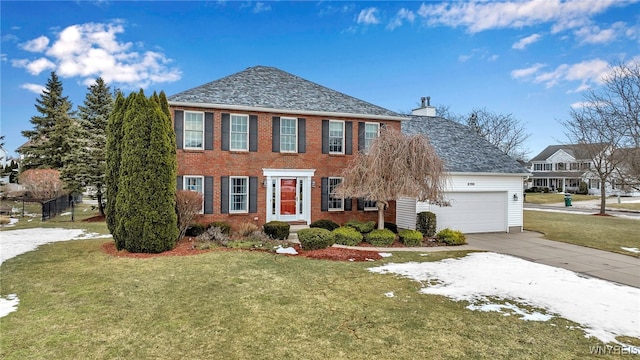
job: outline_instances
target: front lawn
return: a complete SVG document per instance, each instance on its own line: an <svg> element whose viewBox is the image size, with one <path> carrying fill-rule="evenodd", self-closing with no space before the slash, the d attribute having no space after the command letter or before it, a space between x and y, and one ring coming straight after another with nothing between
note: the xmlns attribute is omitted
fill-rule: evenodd
<svg viewBox="0 0 640 360"><path fill-rule="evenodd" d="M0 359L86 359L90 358L165 359L412 359L420 358L569 359L589 357L589 346L599 345L599 341L573 328L577 324L557 318L547 322L525 321L514 316L465 309L468 303L451 301L441 296L418 294L421 284L408 279L370 273L367 268L389 262L436 261L446 257L464 256L465 252L430 253L427 257L416 253L394 253L393 257L374 262L336 262L245 251L221 251L192 256L160 257L143 259L110 257L101 250L105 240L80 240L44 245L36 250L5 261L0 267L2 275L0 295L17 294L20 300L17 311L1 318Z"/></svg>
<svg viewBox="0 0 640 360"><path fill-rule="evenodd" d="M524 210L524 229L543 233L547 239L569 243L639 257L639 254L623 250L622 247L633 248L638 248L638 234L640 234L640 220L615 217L578 214Z"/></svg>
<svg viewBox="0 0 640 360"><path fill-rule="evenodd" d="M539 204L543 204L564 203L564 194L560 193L526 193L526 203ZM572 201L576 202L579 201L599 199L599 196L572 194L571 193Z"/></svg>

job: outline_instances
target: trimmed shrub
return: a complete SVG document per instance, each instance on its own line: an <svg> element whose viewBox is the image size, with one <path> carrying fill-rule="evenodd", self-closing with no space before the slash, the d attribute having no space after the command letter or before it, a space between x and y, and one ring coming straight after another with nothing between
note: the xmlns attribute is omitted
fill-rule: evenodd
<svg viewBox="0 0 640 360"><path fill-rule="evenodd" d="M365 235L365 240L370 244L376 246L388 246L392 245L395 240L396 236L393 232L387 229L376 229Z"/></svg>
<svg viewBox="0 0 640 360"><path fill-rule="evenodd" d="M576 194L588 195L588 185L586 182L582 181L581 181L579 185L579 188Z"/></svg>
<svg viewBox="0 0 640 360"><path fill-rule="evenodd" d="M389 230L396 234L398 234L398 229L396 224L391 222L384 222L384 228Z"/></svg>
<svg viewBox="0 0 640 360"><path fill-rule="evenodd" d="M345 227L340 227L332 231L335 239L335 243L343 245L354 246L360 243L363 239L363 235L355 229L351 227Z"/></svg>
<svg viewBox="0 0 640 360"><path fill-rule="evenodd" d="M401 242L406 246L412 247L413 246L421 246L423 238L423 234L416 230L402 229L398 234Z"/></svg>
<svg viewBox="0 0 640 360"><path fill-rule="evenodd" d="M343 224L343 226L351 227L355 229L362 234L365 234L371 232L375 227L376 223L373 221L362 222L357 220L350 220Z"/></svg>
<svg viewBox="0 0 640 360"><path fill-rule="evenodd" d="M426 237L433 237L436 232L436 214L432 212L426 211L418 213L416 223L416 230L422 233Z"/></svg>
<svg viewBox="0 0 640 360"><path fill-rule="evenodd" d="M251 235L255 232L259 232L260 228L255 224L250 222L246 222L241 224L235 233L239 235L239 236L246 237Z"/></svg>
<svg viewBox="0 0 640 360"><path fill-rule="evenodd" d="M326 248L334 244L334 234L330 231L325 229L319 228L310 228L308 229L302 229L298 231L298 238L303 249L306 250L313 250Z"/></svg>
<svg viewBox="0 0 640 360"><path fill-rule="evenodd" d="M331 220L325 219L321 219L316 221L315 221L310 224L310 228L322 228L327 230L332 231L340 227L338 224Z"/></svg>
<svg viewBox="0 0 640 360"><path fill-rule="evenodd" d="M466 244L466 239L465 235L461 232L457 230L453 230L446 228L437 233L436 238L440 241L445 243L449 245L461 245Z"/></svg>
<svg viewBox="0 0 640 360"><path fill-rule="evenodd" d="M206 227L203 225L198 223L194 223L189 225L186 230L185 235L186 236L196 237L202 234L206 231Z"/></svg>
<svg viewBox="0 0 640 360"><path fill-rule="evenodd" d="M290 224L280 221L270 221L270 222L263 224L263 232L273 239L277 239L284 240L288 238L290 230Z"/></svg>
<svg viewBox="0 0 640 360"><path fill-rule="evenodd" d="M216 227L222 230L223 234L230 235L231 230L231 226L229 223L222 221L215 221L210 223L209 223L205 229L209 229L213 227Z"/></svg>

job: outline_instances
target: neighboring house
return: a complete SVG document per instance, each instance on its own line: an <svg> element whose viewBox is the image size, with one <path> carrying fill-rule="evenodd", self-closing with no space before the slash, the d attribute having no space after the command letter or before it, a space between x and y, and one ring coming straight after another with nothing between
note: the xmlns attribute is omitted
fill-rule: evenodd
<svg viewBox="0 0 640 360"><path fill-rule="evenodd" d="M567 145L553 145L549 146L531 160L531 181L529 187L547 188L551 191L575 193L579 188L581 182L587 183L588 194L600 195L600 180L592 171L594 164L586 147L595 145L569 144ZM638 195L638 192L628 187L621 186L615 178L618 173L616 171L612 176L612 181L605 185L605 191L607 195ZM606 151L606 145L600 144L601 151Z"/></svg>
<svg viewBox="0 0 640 360"><path fill-rule="evenodd" d="M273 220L307 224L320 219L330 219L340 224L351 219L376 220L376 208L356 199L343 199L332 195L334 189L340 182L341 172L358 151L366 148L382 126L387 126L400 130L400 122L405 116L319 85L273 67L256 66L212 82L173 95L168 98L176 134L178 169L177 188L194 190L204 195L202 221L223 220L235 226L248 222L260 224ZM395 217L395 202L391 202L384 215L392 222Z"/></svg>
<svg viewBox="0 0 640 360"><path fill-rule="evenodd" d="M437 230L449 228L468 233L493 232L520 232L523 228L523 182L530 173L523 166L473 131L467 126L436 116L435 108L425 103L423 98L422 108L414 109L410 120L402 122L402 131L407 134L421 134L426 136L444 162L449 178L444 199L449 200L450 206L441 206L406 198L397 201L396 219L397 227L415 229L417 212L430 211L436 214Z"/></svg>
<svg viewBox="0 0 640 360"><path fill-rule="evenodd" d="M7 164L9 164L8 153L3 147L0 147L0 169L4 169ZM9 175L5 175L5 176L0 175L0 184L8 184L9 182Z"/></svg>

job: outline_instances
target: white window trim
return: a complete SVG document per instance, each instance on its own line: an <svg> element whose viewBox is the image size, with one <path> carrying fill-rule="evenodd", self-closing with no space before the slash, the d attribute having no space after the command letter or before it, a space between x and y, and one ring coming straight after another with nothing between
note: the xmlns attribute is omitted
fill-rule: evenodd
<svg viewBox="0 0 640 360"><path fill-rule="evenodd" d="M339 208L332 208L330 207L331 203L331 180L340 179L340 183L341 181L342 183L343 179L342 177L328 177L327 188L327 194L328 202L327 207L328 211L344 211L344 202L345 204L344 198L340 198L341 200L341 207Z"/></svg>
<svg viewBox="0 0 640 360"><path fill-rule="evenodd" d="M248 114L230 114L229 121L229 150L232 151L249 151L249 146L250 118ZM232 119L234 116L239 117L244 117L246 120L247 127L246 136L246 147L244 148L233 148L232 145L233 144L232 137L233 132L232 130L233 128L232 123L233 123Z"/></svg>
<svg viewBox="0 0 640 360"><path fill-rule="evenodd" d="M377 127L377 133L375 138L374 139L380 136L380 127L381 129L380 123L372 122L365 122L364 141L365 141L364 148L365 154L368 153L369 149L366 148L366 133L367 133L366 129L367 125L376 125Z"/></svg>
<svg viewBox="0 0 640 360"><path fill-rule="evenodd" d="M298 151L298 146L297 148L298 140L298 120L297 118L289 117L281 117L280 124L280 152L285 153L297 153ZM294 150L282 150L282 131L283 119L288 120L293 120L295 125L294 138Z"/></svg>
<svg viewBox="0 0 640 360"><path fill-rule="evenodd" d="M229 179L229 214L243 214L248 213L249 209L249 195L250 191L249 186L249 176L230 176ZM245 179L246 189L246 210L232 210L233 198L234 193L233 192L233 179L238 179L240 178Z"/></svg>
<svg viewBox="0 0 640 360"><path fill-rule="evenodd" d="M202 195L202 204L200 212L200 214L204 214L204 194L205 188L204 190L205 185L204 176L198 175L183 175L183 187L181 187L185 190L192 191L194 191L187 188L187 179L192 178L197 178L201 179L202 187L202 193L198 192L198 193Z"/></svg>
<svg viewBox="0 0 640 360"><path fill-rule="evenodd" d="M329 129L328 133L329 149L329 154L345 154L345 121L341 120L329 120ZM330 143L331 135L330 137L331 129L331 123L341 123L342 125L342 151L339 152L331 151L331 141Z"/></svg>
<svg viewBox="0 0 640 360"><path fill-rule="evenodd" d="M378 209L378 208L374 206L375 207L368 207L364 206L363 210L366 211L377 211ZM366 200L362 200L365 202L366 202Z"/></svg>
<svg viewBox="0 0 640 360"><path fill-rule="evenodd" d="M187 126L186 125L187 118L186 114L201 114L202 116L202 133L201 144L203 144L199 147L191 147L184 145L183 148L185 149L204 150L205 136L205 116L204 112L192 111L184 111L183 124L183 139L187 140L186 139Z"/></svg>

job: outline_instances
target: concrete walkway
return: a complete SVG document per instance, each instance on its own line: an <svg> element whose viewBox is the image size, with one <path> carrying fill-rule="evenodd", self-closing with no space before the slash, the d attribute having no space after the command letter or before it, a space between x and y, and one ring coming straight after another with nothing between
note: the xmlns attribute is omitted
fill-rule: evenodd
<svg viewBox="0 0 640 360"><path fill-rule="evenodd" d="M470 250L488 251L510 255L534 262L567 269L582 274L640 288L640 258L554 241L543 239L540 233L526 231L521 233L506 233L466 234L468 245L449 247L391 248L353 247L362 250L369 250L381 252L413 251L420 252Z"/></svg>

